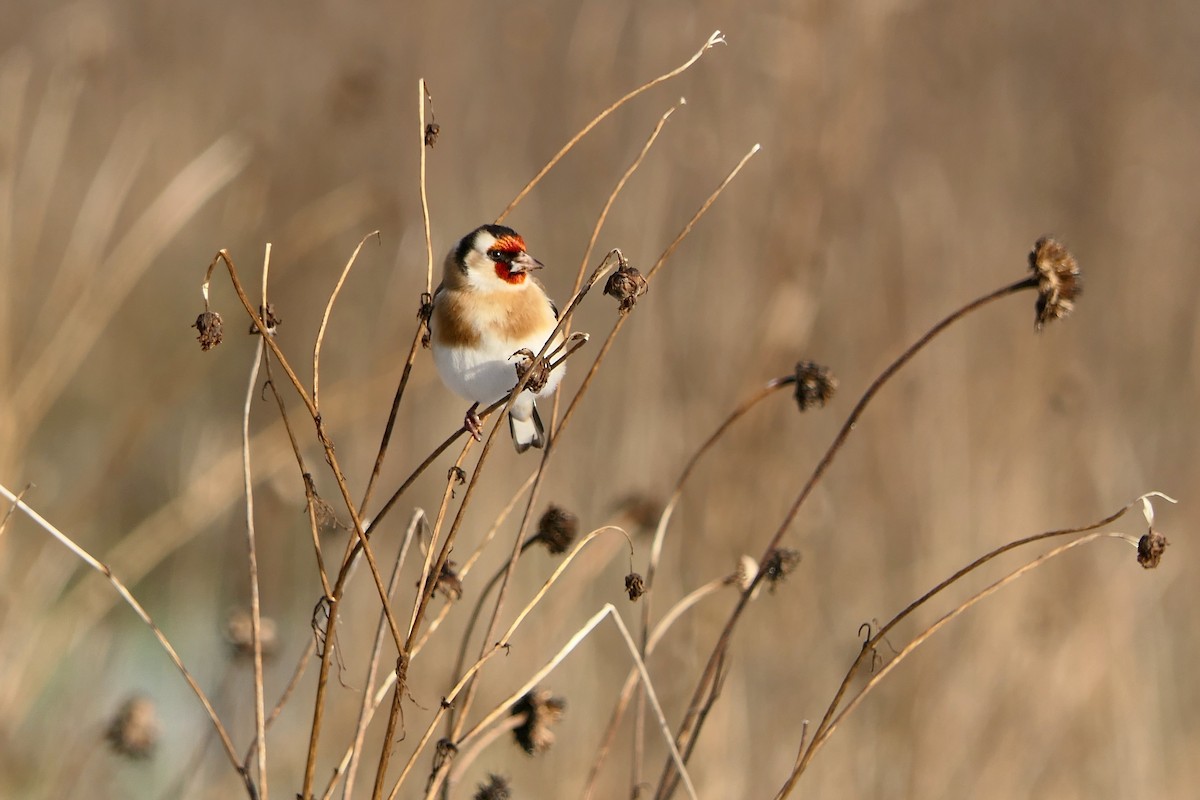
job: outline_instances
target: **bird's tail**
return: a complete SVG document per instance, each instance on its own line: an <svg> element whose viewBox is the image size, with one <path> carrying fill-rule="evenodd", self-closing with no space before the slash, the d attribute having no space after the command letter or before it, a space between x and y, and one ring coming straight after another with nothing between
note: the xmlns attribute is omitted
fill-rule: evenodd
<svg viewBox="0 0 1200 800"><path fill-rule="evenodd" d="M508 417L511 435L517 452L522 453L532 447L540 449L544 447L546 438L543 424L538 413L536 405L532 405L530 414L521 419L512 413L515 409L510 410Z"/></svg>

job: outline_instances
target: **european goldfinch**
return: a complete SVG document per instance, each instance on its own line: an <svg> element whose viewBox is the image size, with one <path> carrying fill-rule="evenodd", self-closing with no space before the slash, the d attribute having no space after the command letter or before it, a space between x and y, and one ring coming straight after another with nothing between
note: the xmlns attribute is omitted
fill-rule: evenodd
<svg viewBox="0 0 1200 800"><path fill-rule="evenodd" d="M517 384L518 351L526 349L537 355L557 326L558 312L539 281L529 273L544 266L527 252L523 238L511 228L495 224L485 225L464 236L445 258L443 281L434 295L430 326L430 342L436 367L447 388L474 402L464 418L464 427L479 439L482 431L477 409L507 396ZM562 366L551 371L544 385L535 392L526 389L515 400L509 411L509 426L517 452L545 447L546 435L534 401L552 394L564 374ZM550 349L562 344L561 334Z"/></svg>

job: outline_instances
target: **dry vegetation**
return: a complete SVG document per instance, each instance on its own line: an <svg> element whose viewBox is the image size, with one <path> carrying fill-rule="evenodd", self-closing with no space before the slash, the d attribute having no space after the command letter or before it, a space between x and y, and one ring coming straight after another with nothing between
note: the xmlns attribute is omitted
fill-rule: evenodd
<svg viewBox="0 0 1200 800"><path fill-rule="evenodd" d="M756 3L732 11L716 3L445 4L347 10L338 4L125 4L97 0L67 4L8 2L0 38L0 480L58 529L61 540L0 499L0 797L229 798L267 786L277 798L322 793L354 737L364 690L404 670L357 747L353 796L425 797L429 780L452 782L451 797L515 798L681 796L654 708L676 733L701 710L701 735L679 741L700 798L1083 798L1190 797L1198 781L1197 591L1186 535L1194 519L1200 242L1195 241L1200 13L1183 4L1153 14L1092 4ZM439 136L425 152L434 263L459 234L497 215L559 148L618 96L683 62L718 27L730 41L602 120L505 218L525 234L561 307L614 247L651 282L626 315L596 285L569 321L592 340L571 355L558 412L570 421L544 462L501 446L453 444L423 472L417 466L461 425L463 405L438 383L417 318L429 278L419 170L418 79L429 81ZM1154 489L1179 497L1154 523L1176 541L1159 570L1143 572L1131 547L1148 531L1135 498ZM1071 293L1068 257L1043 244L1030 273L1029 246L1053 232L1080 258L1088 291L1068 321L1048 319ZM198 290L210 264L209 302L223 316L223 344L203 353L187 326L206 305ZM409 347L416 356L370 501L362 504ZM251 335L267 241L276 336ZM653 697L639 696L632 653L662 618L673 622L646 660ZM248 421L256 591L249 577L242 410ZM904 349L973 298L989 298L918 352ZM585 789L621 696L630 701L594 787ZM249 745L301 664L304 668L260 751ZM442 701L481 652L487 659L447 715ZM745 165L692 230L688 222L737 163ZM999 550L924 604L909 605L980 556ZM344 554L369 530L372 556L342 570ZM508 714L534 675L557 654L562 661ZM325 646L332 597L338 647ZM169 640L195 691L163 648ZM318 390L312 344L321 336Z"/></svg>

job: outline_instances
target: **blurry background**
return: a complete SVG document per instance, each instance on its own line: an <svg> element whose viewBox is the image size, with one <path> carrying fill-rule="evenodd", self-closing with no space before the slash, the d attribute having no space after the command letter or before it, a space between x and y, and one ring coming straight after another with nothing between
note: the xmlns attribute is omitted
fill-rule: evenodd
<svg viewBox="0 0 1200 800"><path fill-rule="evenodd" d="M0 480L27 501L126 578L211 696L243 749L253 727L250 668L224 642L225 616L247 602L238 428L254 339L222 272L214 282L214 307L226 316L226 344L203 354L194 340L203 271L218 248L229 248L249 288L257 286L264 244L272 241L272 295L284 323L278 340L305 379L323 302L359 238L375 228L335 309L322 360L326 418L356 495L365 485L426 282L417 177L417 78L428 80L442 137L429 155L429 190L437 261L463 232L491 218L572 134L620 94L684 61L718 27L730 42L602 123L509 218L544 263L551 294L565 300L599 208L663 110L686 96L599 238L646 269L712 188L756 141L763 146L643 297L560 448L543 498L575 510L587 530L619 518L624 497L663 500L688 456L738 401L803 357L831 365L842 386L830 408L800 416L785 392L741 422L696 473L668 537L656 610L760 551L856 397L903 345L962 302L1023 276L1034 239L1051 232L1069 245L1085 269L1086 293L1074 317L1034 335L1032 294L988 306L921 355L877 398L787 540L804 558L787 582L756 600L738 633L728 683L701 740L692 768L703 797L770 798L790 771L804 719L818 720L857 648L859 623L885 619L974 556L1015 537L1096 520L1152 488L1184 501L1158 513L1172 546L1158 572L1142 572L1130 548L1112 539L1072 552L973 610L898 668L820 753L799 787L805 796L850 798L1189 797L1200 780L1195 559L1187 533L1196 527L1200 148L1200 11L1188 4L856 2L443 3L3 2L0 36ZM0 796L167 797L211 727L176 670L111 587L18 513L0 540ZM263 607L279 628L266 694L273 703L308 639L310 612L320 593L295 465L269 399L253 409ZM516 797L577 797L629 659L607 623L545 683L569 703L554 749L533 759L503 740L481 757L457 793L466 798L488 770L511 777ZM503 698L606 601L637 619L620 586L629 564L616 539L598 544L485 677L483 700ZM440 385L425 351L420 354L378 498L462 421L463 404ZM317 788L347 743L378 605L363 571L343 605L344 685L334 687ZM675 723L733 599L708 600L679 626L650 665ZM110 716L133 691L155 699L163 733L154 760L125 763L98 746ZM275 795L299 792L315 674L312 669L269 737ZM464 614L455 614L413 672L403 759L442 695ZM535 463L499 446L466 522L464 555ZM412 489L375 541L391 559L413 505L435 512L449 458ZM234 797L243 791L213 742L187 797ZM1033 556L1032 550L963 585L896 634L895 646L991 578ZM606 771L601 797L629 796L628 726ZM595 294L583 306L578 325L602 337L616 316L613 301ZM519 599L528 597L554 563L539 549L519 566ZM293 406L321 492L337 497L298 404ZM510 546L512 520L466 587L466 601ZM596 347L574 359L564 386L574 389ZM649 781L656 780L664 747L649 735ZM402 580L397 608L408 609L415 574ZM641 533L634 567L643 572L649 539ZM1134 515L1117 526L1140 535Z"/></svg>

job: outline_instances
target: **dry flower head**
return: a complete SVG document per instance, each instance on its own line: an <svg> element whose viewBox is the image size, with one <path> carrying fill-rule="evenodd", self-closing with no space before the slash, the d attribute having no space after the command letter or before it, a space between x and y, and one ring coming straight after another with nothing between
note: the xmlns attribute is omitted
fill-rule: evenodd
<svg viewBox="0 0 1200 800"><path fill-rule="evenodd" d="M1082 292L1082 284L1077 261L1064 245L1050 237L1042 237L1036 243L1029 256L1029 264L1038 281L1038 294L1035 324L1039 331L1050 321L1067 317L1074 308L1075 302Z"/></svg>
<svg viewBox="0 0 1200 800"><path fill-rule="evenodd" d="M764 565L764 578L773 590L779 583L793 572L801 559L799 551L783 548L775 549Z"/></svg>
<svg viewBox="0 0 1200 800"><path fill-rule="evenodd" d="M452 602L461 599L463 592L463 584L456 569L456 562L447 561L442 567L438 577L436 590L442 593L444 597Z"/></svg>
<svg viewBox="0 0 1200 800"><path fill-rule="evenodd" d="M544 545L552 555L564 554L577 537L579 532L579 521L576 515L559 506L551 504L540 518L534 540Z"/></svg>
<svg viewBox="0 0 1200 800"><path fill-rule="evenodd" d="M149 757L155 748L160 734L155 705L148 697L136 695L126 700L111 721L106 733L106 737L110 745L116 753L130 758L141 759Z"/></svg>
<svg viewBox="0 0 1200 800"><path fill-rule="evenodd" d="M248 609L235 609L227 616L225 635L236 656L246 658L253 657L252 618ZM270 617L260 617L260 645L264 658L269 657L277 651L278 639L276 625Z"/></svg>
<svg viewBox="0 0 1200 800"><path fill-rule="evenodd" d="M625 590L630 600L636 602L645 592L645 583L643 577L639 574L635 572L631 572L625 578Z"/></svg>
<svg viewBox="0 0 1200 800"><path fill-rule="evenodd" d="M622 257L618 268L608 279L603 293L619 300L619 312L623 315L629 313L636 304L638 298L647 292L647 281L636 268L632 267Z"/></svg>
<svg viewBox="0 0 1200 800"><path fill-rule="evenodd" d="M1137 548L1137 561L1144 569L1153 569L1159 566L1166 547L1169 543L1165 536L1151 528L1148 532L1140 538Z"/></svg>
<svg viewBox="0 0 1200 800"><path fill-rule="evenodd" d="M207 351L219 345L223 337L223 326L222 319L219 313L207 310L198 316L192 327L198 330L198 340L203 351Z"/></svg>
<svg viewBox="0 0 1200 800"><path fill-rule="evenodd" d="M511 712L513 716L525 716L525 721L513 731L515 739L525 752L531 755L537 755L545 752L556 742L553 727L560 721L565 710L565 699L553 696L548 689L534 688L514 704Z"/></svg>
<svg viewBox="0 0 1200 800"><path fill-rule="evenodd" d="M512 794L508 781L503 777L493 773L489 773L487 782L479 785L478 789L472 800L511 800Z"/></svg>
<svg viewBox="0 0 1200 800"><path fill-rule="evenodd" d="M810 361L799 361L795 367L794 379L796 384L795 397L801 412L814 407L823 407L834 395L838 386L838 381L827 367Z"/></svg>
<svg viewBox="0 0 1200 800"><path fill-rule="evenodd" d="M514 364L518 383L522 380L527 373L531 373L528 381L525 386L527 390L535 394L539 393L545 386L549 379L550 373L550 366L546 358L538 359L534 352L527 348L523 348L514 353L512 357L516 359Z"/></svg>

